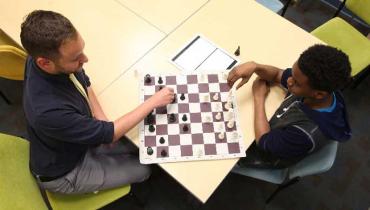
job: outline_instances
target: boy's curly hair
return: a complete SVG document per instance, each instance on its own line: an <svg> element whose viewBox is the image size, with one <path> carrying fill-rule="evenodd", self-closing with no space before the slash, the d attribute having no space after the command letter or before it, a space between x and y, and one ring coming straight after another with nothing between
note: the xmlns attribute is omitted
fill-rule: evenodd
<svg viewBox="0 0 370 210"><path fill-rule="evenodd" d="M351 75L351 68L348 56L341 51L335 48L328 46L318 44L310 47L301 54L298 60L298 66L303 73L308 77L310 87L314 89L319 90L330 92L343 88L350 81Z"/></svg>

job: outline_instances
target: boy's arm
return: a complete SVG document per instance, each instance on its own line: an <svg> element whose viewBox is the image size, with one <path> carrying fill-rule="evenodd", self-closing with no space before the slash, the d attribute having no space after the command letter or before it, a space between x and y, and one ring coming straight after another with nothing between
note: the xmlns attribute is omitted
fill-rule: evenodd
<svg viewBox="0 0 370 210"><path fill-rule="evenodd" d="M248 82L248 81L254 72L255 73L262 79L269 82L272 82L280 84L282 75L283 74L283 70L273 66L260 64L252 61L251 62L247 62L237 66L231 70L228 76L228 83L230 87L232 87L236 81L242 78L242 81L237 85L237 89L241 87L243 85Z"/></svg>

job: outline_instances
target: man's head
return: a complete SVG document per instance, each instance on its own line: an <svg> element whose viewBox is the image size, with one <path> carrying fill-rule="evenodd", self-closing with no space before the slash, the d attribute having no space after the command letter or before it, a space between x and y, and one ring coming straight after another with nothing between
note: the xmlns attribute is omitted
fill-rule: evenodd
<svg viewBox="0 0 370 210"><path fill-rule="evenodd" d="M321 45L314 45L303 52L300 56L297 62L293 65L292 72L292 77L288 78L288 87L290 92L296 95L316 99L323 99L334 91L343 87L350 81L351 71L351 67L349 61L348 56L338 49L329 46Z"/></svg>
<svg viewBox="0 0 370 210"><path fill-rule="evenodd" d="M83 52L84 42L82 38L69 20L62 15L58 13L50 11L37 10L30 13L22 24L21 27L21 41L23 46L30 55L35 59L38 66L42 69L53 74L76 72L82 68L83 63L89 61Z"/></svg>

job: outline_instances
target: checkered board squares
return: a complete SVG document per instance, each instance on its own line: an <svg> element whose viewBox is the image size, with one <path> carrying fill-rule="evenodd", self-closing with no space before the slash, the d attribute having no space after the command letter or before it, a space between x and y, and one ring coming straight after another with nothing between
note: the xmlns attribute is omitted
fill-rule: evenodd
<svg viewBox="0 0 370 210"><path fill-rule="evenodd" d="M144 164L185 161L203 160L222 159L240 157L245 157L245 148L238 118L235 95L226 82L227 76L227 72L218 72L220 73L208 74L172 75L150 76L150 81L143 78L140 83L140 98L142 103L165 86L173 88L176 95L176 100L172 103L164 107L157 108L152 111L151 117L147 117L140 125L140 162ZM225 105L230 97L231 98L233 109L229 111L225 109ZM232 128L227 127L228 120L234 120L235 122ZM213 97L216 92L219 98L215 101ZM219 133L224 133L224 138L219 138ZM217 119L216 114L221 115L221 119ZM185 98L180 97L183 94Z"/></svg>

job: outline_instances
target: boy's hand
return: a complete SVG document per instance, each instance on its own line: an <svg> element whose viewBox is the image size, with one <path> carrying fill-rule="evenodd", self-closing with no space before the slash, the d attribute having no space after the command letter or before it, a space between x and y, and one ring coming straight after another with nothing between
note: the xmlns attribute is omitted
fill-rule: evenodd
<svg viewBox="0 0 370 210"><path fill-rule="evenodd" d="M246 62L246 63L239 65L233 68L230 72L228 76L227 81L229 86L232 87L237 80L241 78L242 78L242 81L237 85L236 89L238 89L246 83L248 82L251 76L254 72L256 68L257 64L254 62Z"/></svg>
<svg viewBox="0 0 370 210"><path fill-rule="evenodd" d="M166 105L172 102L174 98L174 91L173 89L168 87L164 87L164 88L157 92L149 99L151 102L154 108L161 107Z"/></svg>
<svg viewBox="0 0 370 210"><path fill-rule="evenodd" d="M269 86L266 81L258 77L253 83L252 90L253 94L255 99L264 100L268 94L270 89Z"/></svg>

